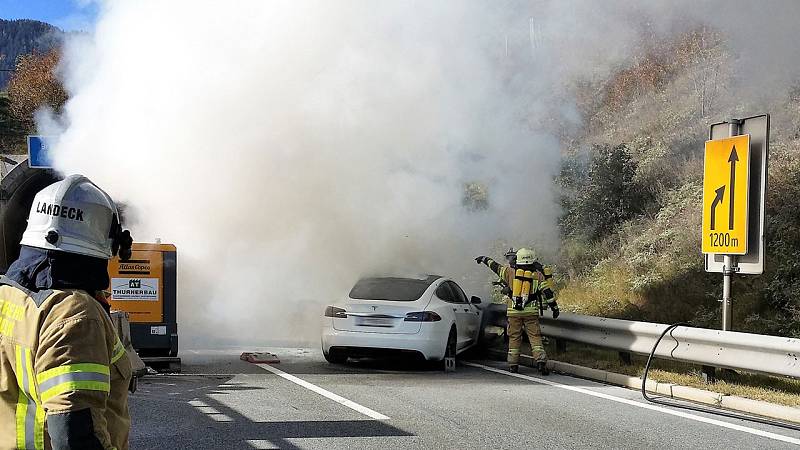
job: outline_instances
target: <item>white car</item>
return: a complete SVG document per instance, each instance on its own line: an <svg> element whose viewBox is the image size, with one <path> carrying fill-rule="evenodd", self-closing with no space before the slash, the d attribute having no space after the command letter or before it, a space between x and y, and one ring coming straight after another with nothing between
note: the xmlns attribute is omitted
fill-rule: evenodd
<svg viewBox="0 0 800 450"><path fill-rule="evenodd" d="M432 275L424 278L368 278L358 281L344 302L326 307L322 337L322 349L326 360L332 363L344 363L348 357L375 356L396 353L416 354L430 361L444 361L446 356L451 358L476 344L479 337L482 314L479 297L469 299L455 282L447 278Z"/></svg>

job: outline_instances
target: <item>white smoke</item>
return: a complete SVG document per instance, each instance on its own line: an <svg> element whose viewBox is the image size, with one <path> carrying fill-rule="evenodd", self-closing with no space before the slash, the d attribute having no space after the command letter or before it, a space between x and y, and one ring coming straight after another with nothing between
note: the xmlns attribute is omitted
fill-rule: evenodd
<svg viewBox="0 0 800 450"><path fill-rule="evenodd" d="M470 258L490 251L500 240L516 246L533 243L546 253L558 248L556 193L550 185L559 163L559 141L539 130L550 121L579 125L581 118L564 84L577 79L600 81L632 59L647 36L664 37L705 23L727 34L738 70L737 95L781 96L800 73L800 48L790 40L800 8L798 2L709 1L636 2L631 0L587 1L313 1L107 0L93 33L70 36L63 71L71 98L61 118L40 121L41 132L58 135L55 161L61 171L84 173L134 209L134 235L141 240L161 239L179 246L179 316L182 338L317 341L320 308L343 297L356 279L363 275L436 272L469 281L486 281L486 274ZM465 182L488 186L489 210L471 211L462 205Z"/></svg>
<svg viewBox="0 0 800 450"><path fill-rule="evenodd" d="M489 252L496 239L538 244L546 251L555 247L557 207L551 181L560 160L557 141L532 129L533 118L545 110L537 99L549 85L535 82L547 72L533 62L528 18L492 2L251 1L196 1L123 0L106 3L93 33L69 41L64 71L71 98L59 120L58 138L54 152L59 171L83 173L133 209L133 234L140 240L160 239L177 245L179 258L179 325L182 339L197 342L215 339L270 343L280 341L318 342L318 320L325 305L343 298L356 279L363 275L434 273L486 281L486 273L471 258ZM462 205L465 182L488 185L490 208L473 212Z"/></svg>
<svg viewBox="0 0 800 450"><path fill-rule="evenodd" d="M595 1L575 0L553 1L543 0L534 3L528 13L540 24L542 36L549 40L549 51L558 57L551 69L561 78L579 77L602 80L608 72L630 64L633 56L658 39L673 37L678 33L705 26L721 33L733 55L736 77L734 94L741 105L764 103L785 97L787 88L796 84L800 75L800 47L793 42L800 14L800 2L793 0L773 0L762 2L747 0L664 0L660 1L614 0ZM739 116L743 111L730 111ZM757 114L765 111L752 111ZM731 117L719 117L723 120Z"/></svg>

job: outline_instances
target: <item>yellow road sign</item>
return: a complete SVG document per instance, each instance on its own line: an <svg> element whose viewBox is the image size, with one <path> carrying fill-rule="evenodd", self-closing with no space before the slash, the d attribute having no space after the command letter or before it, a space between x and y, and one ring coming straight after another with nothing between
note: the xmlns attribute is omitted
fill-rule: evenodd
<svg viewBox="0 0 800 450"><path fill-rule="evenodd" d="M749 134L729 138L706 141L705 151L703 197L702 242L702 253L742 255L747 253L750 140Z"/></svg>

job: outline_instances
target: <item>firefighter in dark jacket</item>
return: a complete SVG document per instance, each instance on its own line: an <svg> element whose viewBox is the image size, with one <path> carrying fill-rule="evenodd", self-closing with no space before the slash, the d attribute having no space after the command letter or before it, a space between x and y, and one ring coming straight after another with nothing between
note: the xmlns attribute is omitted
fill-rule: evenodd
<svg viewBox="0 0 800 450"><path fill-rule="evenodd" d="M130 256L130 233L121 229L117 207L108 195L84 176L73 175L42 190L35 196L21 244L20 255L0 280L0 449L127 449L130 424L127 402L131 373L130 362L111 322L109 303L102 292L109 286L108 261L117 252L123 260Z"/></svg>
<svg viewBox="0 0 800 450"><path fill-rule="evenodd" d="M559 310L552 287L552 271L549 266L543 266L537 261L533 250L522 248L517 251L515 260L511 259L511 265L502 265L485 256L476 257L477 264L486 264L500 279L502 284L510 288L510 295L503 297L507 307L509 345L508 354L508 369L513 372L518 372L518 367L523 328L526 332L531 346L532 356L537 361L537 367L541 374L545 375L549 374L546 364L547 358L542 342L541 332L539 322L540 302L545 302L551 310L555 319L559 316Z"/></svg>

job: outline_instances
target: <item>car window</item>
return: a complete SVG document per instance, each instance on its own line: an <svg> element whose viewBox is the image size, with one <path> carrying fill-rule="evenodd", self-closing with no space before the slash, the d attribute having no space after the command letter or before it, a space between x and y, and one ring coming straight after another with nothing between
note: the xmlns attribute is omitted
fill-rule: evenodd
<svg viewBox="0 0 800 450"><path fill-rule="evenodd" d="M450 288L447 283L443 283L436 289L435 294L436 296L446 302L451 303L456 303L456 300Z"/></svg>
<svg viewBox="0 0 800 450"><path fill-rule="evenodd" d="M455 282L449 281L448 284L450 285L451 289L455 294L456 300L459 303L469 303L463 291Z"/></svg>
<svg viewBox="0 0 800 450"><path fill-rule="evenodd" d="M403 301L414 301L420 298L428 288L438 277L431 276L425 279L395 278L368 278L359 280L350 292L349 297L353 299L374 300Z"/></svg>

